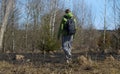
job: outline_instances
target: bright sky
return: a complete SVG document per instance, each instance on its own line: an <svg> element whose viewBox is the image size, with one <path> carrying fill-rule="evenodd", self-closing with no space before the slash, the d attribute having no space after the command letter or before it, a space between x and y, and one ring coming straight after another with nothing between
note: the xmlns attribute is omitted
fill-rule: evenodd
<svg viewBox="0 0 120 74"><path fill-rule="evenodd" d="M95 16L95 20L94 23L95 25L94 24L95 28L99 29L103 29L104 27L104 12L105 6L104 8L105 2L105 0L84 0L85 4L86 4L91 7L92 7L93 16ZM106 25L107 29L114 29L114 26L112 20L113 22L113 18L112 15L114 15L110 13L112 13L112 8L111 10L112 7L110 5L110 1L106 0L107 2L106 6L107 4L106 11ZM68 3L69 2L68 6L65 7L67 8L68 7L69 8L70 6L72 10L73 8L72 1L75 2L81 1L83 0L65 0L66 2L64 3Z"/></svg>
<svg viewBox="0 0 120 74"><path fill-rule="evenodd" d="M91 5L92 5L93 14L94 14L96 18L95 23L95 27L98 29L103 29L104 25L104 10L105 0L86 0L86 4L87 3ZM106 11L106 15L107 19L106 17L107 26L106 24L107 29L114 29L114 26L111 21L113 20L112 17L113 14L111 14L112 12L111 6L107 4L111 2L107 2L106 6L107 5ZM106 1L107 1L108 0L106 0Z"/></svg>
<svg viewBox="0 0 120 74"><path fill-rule="evenodd" d="M103 13L104 7L104 0L86 0L86 4L87 3L92 6L93 14L94 16L95 14L95 27L99 29L103 28L103 22L102 17L103 19L103 15L104 11Z"/></svg>
<svg viewBox="0 0 120 74"><path fill-rule="evenodd" d="M94 22L95 26L97 29L103 29L104 26L104 23L103 22L104 22L104 19L103 18L104 18L104 4L105 4L105 0L84 0L86 4L88 4L88 6L91 6L93 11L93 14L95 16L95 22ZM108 6L108 4L107 4L107 29L114 29L114 25L111 24L113 22L109 22L112 21L113 19L110 18L113 16L111 14L112 11L110 6ZM72 0L65 0L66 2L65 3L70 2L68 5L68 6L65 7L71 7L71 10L73 8L73 5L72 5ZM25 0L20 0L22 3L25 3ZM76 2L81 0L73 0L74 2ZM71 1L71 2L70 1Z"/></svg>

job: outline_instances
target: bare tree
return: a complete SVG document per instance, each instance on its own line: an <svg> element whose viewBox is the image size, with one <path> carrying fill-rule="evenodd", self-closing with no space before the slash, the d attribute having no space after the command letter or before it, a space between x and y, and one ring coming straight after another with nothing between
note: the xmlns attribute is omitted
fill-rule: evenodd
<svg viewBox="0 0 120 74"><path fill-rule="evenodd" d="M110 4L109 2L109 4L111 7L113 11L112 10L113 16L112 15L113 19L113 23L115 27L115 29L113 30L115 30L113 34L112 43L112 47L115 49L119 49L119 48L120 44L119 46L120 41L119 40L120 38L118 37L120 37L118 32L120 31L118 30L119 28L120 23L119 25L120 21L119 23L120 19L119 17L120 15L120 1L118 0L108 0L112 3Z"/></svg>
<svg viewBox="0 0 120 74"><path fill-rule="evenodd" d="M2 23L2 0L0 0L0 26Z"/></svg>
<svg viewBox="0 0 120 74"><path fill-rule="evenodd" d="M15 7L15 0L13 0L12 7L12 21L11 19L13 28L12 35L13 39L12 40L12 49L14 52L15 48L15 33L14 28L15 24L14 20L15 22L15 17L14 13Z"/></svg>
<svg viewBox="0 0 120 74"><path fill-rule="evenodd" d="M115 21L114 19L115 23L114 23L116 26L115 30L116 30L115 36L117 40L116 44L117 42L116 46L117 47L115 48L120 50L120 1L119 0L115 0L114 3L115 11L114 9L114 13Z"/></svg>
<svg viewBox="0 0 120 74"><path fill-rule="evenodd" d="M52 14L51 12L50 25L50 31L52 36L54 36L54 29L56 17L56 15L58 4L58 0L52 0L50 6L51 6L51 10Z"/></svg>
<svg viewBox="0 0 120 74"><path fill-rule="evenodd" d="M105 42L106 36L105 38L106 34L106 0L105 0L104 11L104 32L103 43L105 46Z"/></svg>
<svg viewBox="0 0 120 74"><path fill-rule="evenodd" d="M26 45L26 49L28 49L28 31L29 19L30 14L29 7L30 9L29 5L29 1L27 0L26 8L27 18L26 16L27 21L26 19L27 22L25 28L26 26L25 30L26 28L26 36L25 34L26 38L26 43L25 41Z"/></svg>
<svg viewBox="0 0 120 74"><path fill-rule="evenodd" d="M78 28L77 33L75 37L76 39L74 43L75 43L75 47L84 49L88 50L92 48L92 49L97 48L97 42L96 42L98 37L97 32L94 26L95 16L92 12L92 6L88 6L85 2L84 0L80 0L80 1L77 2L79 3L75 3L75 1L73 5L74 9L73 7L73 12L75 15L77 19L78 24Z"/></svg>
<svg viewBox="0 0 120 74"><path fill-rule="evenodd" d="M4 18L2 22L2 25L0 33L0 49L2 49L3 43L4 31L5 33L6 28L9 15L11 11L13 0L9 0L8 3L6 10L6 12Z"/></svg>
<svg viewBox="0 0 120 74"><path fill-rule="evenodd" d="M40 24L41 20L40 19L42 15L44 8L43 6L44 2L45 1L39 0L28 0L27 3L26 9L27 15L26 13L27 17L27 18L26 22L27 20L26 27L26 46L27 48L28 39L27 41L28 37L27 38L28 30L28 26L31 25L32 27L31 31L32 29L31 36L31 41L30 39L31 43L30 42L31 46L31 47L33 50L36 49L36 45L38 38L38 34L39 36L38 31L40 27Z"/></svg>
<svg viewBox="0 0 120 74"><path fill-rule="evenodd" d="M19 33L18 30L19 29L18 26L19 26L20 14L19 5L17 0L13 0L14 2L13 1L12 6L10 14L8 18L8 23L9 23L6 28L5 35L4 33L4 37L3 41L4 39L3 43L3 47L4 51L8 50L12 51L16 51L15 50L18 46L17 40L18 42L17 38L18 38L17 34Z"/></svg>

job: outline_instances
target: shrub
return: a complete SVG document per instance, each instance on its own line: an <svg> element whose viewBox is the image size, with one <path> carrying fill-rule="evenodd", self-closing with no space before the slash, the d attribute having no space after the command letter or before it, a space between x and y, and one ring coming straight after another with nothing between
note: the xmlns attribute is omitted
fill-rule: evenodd
<svg viewBox="0 0 120 74"><path fill-rule="evenodd" d="M49 25L42 25L41 28L41 34L39 35L41 35L39 40L38 43L38 48L42 51L48 52L51 51L55 51L55 50L59 49L59 45L60 45L56 37L56 35L53 36L50 34L50 32L51 34L50 29Z"/></svg>
<svg viewBox="0 0 120 74"><path fill-rule="evenodd" d="M114 49L120 49L120 27L119 25L118 29L115 30L112 36L112 42L110 43L112 43L111 47Z"/></svg>
<svg viewBox="0 0 120 74"><path fill-rule="evenodd" d="M111 34L107 33L105 35L105 44L103 43L104 39L104 35L102 33L98 40L98 46L101 50L106 49L108 49L111 45L111 40L110 35Z"/></svg>

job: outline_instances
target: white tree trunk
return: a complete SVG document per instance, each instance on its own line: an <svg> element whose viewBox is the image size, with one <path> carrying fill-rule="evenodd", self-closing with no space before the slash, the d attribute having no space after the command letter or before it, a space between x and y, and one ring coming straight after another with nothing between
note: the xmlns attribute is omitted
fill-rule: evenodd
<svg viewBox="0 0 120 74"><path fill-rule="evenodd" d="M105 0L105 4L104 15L104 35L103 42L105 46L106 41L105 43L106 35L106 0Z"/></svg>
<svg viewBox="0 0 120 74"><path fill-rule="evenodd" d="M12 10L11 8L13 16L12 19L12 23L13 27L12 36L13 38L12 43L13 47L12 45L13 49L12 47L14 53L15 47L15 32L14 28L15 24L15 17L14 16L15 12L14 14L15 6L15 0L13 0L12 5Z"/></svg>
<svg viewBox="0 0 120 74"><path fill-rule="evenodd" d="M49 23L50 27L50 34L53 34L51 33L52 31L52 21L53 17L52 19L52 13L50 19L50 25Z"/></svg>
<svg viewBox="0 0 120 74"><path fill-rule="evenodd" d="M54 30L56 17L56 9L53 16L53 20L52 29L52 36L54 36Z"/></svg>
<svg viewBox="0 0 120 74"><path fill-rule="evenodd" d="M54 36L54 30L56 17L57 8L56 10L57 6L57 1L55 0L54 3L54 12L53 17L52 30L52 36Z"/></svg>
<svg viewBox="0 0 120 74"><path fill-rule="evenodd" d="M57 0L53 0L51 3L51 10L53 10L55 11L51 13L50 22L50 33L53 38L54 35L54 29L55 25L56 15L57 9L56 9L58 5L57 4Z"/></svg>
<svg viewBox="0 0 120 74"><path fill-rule="evenodd" d="M4 18L2 22L2 24L0 34L0 51L2 49L3 43L4 32L5 32L8 20L9 15L12 7L12 4L13 0L9 0L6 11Z"/></svg>

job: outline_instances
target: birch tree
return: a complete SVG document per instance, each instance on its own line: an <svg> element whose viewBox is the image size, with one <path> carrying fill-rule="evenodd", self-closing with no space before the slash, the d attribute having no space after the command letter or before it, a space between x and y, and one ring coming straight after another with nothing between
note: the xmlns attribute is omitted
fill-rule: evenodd
<svg viewBox="0 0 120 74"><path fill-rule="evenodd" d="M11 19L13 28L12 34L12 38L13 36L12 41L12 49L14 52L15 48L15 32L14 28L15 24L15 16L14 12L15 8L15 0L13 0L12 7L12 21Z"/></svg>
<svg viewBox="0 0 120 74"><path fill-rule="evenodd" d="M2 0L0 0L0 27L2 23Z"/></svg>
<svg viewBox="0 0 120 74"><path fill-rule="evenodd" d="M58 0L51 0L50 5L51 9L50 7L50 11L53 13L51 13L50 22L50 28L51 36L54 36L54 30L56 18L56 14L58 5Z"/></svg>
<svg viewBox="0 0 120 74"><path fill-rule="evenodd" d="M105 45L106 33L106 0L105 0L104 9L104 31L103 44Z"/></svg>
<svg viewBox="0 0 120 74"><path fill-rule="evenodd" d="M3 39L6 28L9 15L11 11L13 0L9 0L7 5L6 9L5 13L6 12L4 17L2 21L2 24L0 34L0 49L2 50L3 43Z"/></svg>

